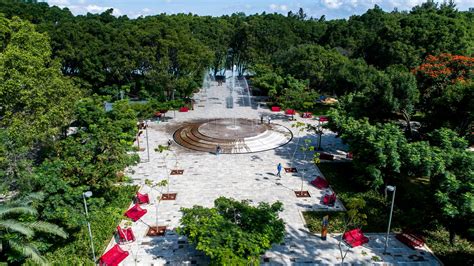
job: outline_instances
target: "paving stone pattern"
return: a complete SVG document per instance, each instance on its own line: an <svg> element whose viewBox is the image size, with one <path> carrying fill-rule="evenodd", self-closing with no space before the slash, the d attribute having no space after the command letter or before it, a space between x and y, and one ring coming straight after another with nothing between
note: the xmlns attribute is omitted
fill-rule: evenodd
<svg viewBox="0 0 474 266"><path fill-rule="evenodd" d="M151 121L148 131L150 154L149 163L146 150L138 153L144 162L127 170L134 183L141 185L140 192L150 194L151 204L141 206L149 211L143 218L132 225L137 241L120 246L125 250L129 250L130 254L121 265L206 265L209 261L202 253L197 251L181 236L176 233L181 215L180 208L189 208L195 205L211 207L215 199L221 196L230 197L241 200L248 199L254 203L282 201L285 209L280 215L286 224L286 234L284 243L276 245L262 256L262 265L328 265L340 263L340 252L338 246L339 236L330 234L325 242L319 236L311 234L305 226L301 211L314 210L343 210L344 208L338 200L334 208L321 205L322 197L327 193L333 193L330 189L322 192L308 183L317 176L322 174L317 167L308 160L313 154L305 154L296 148L307 139L312 140L312 145L316 145L316 137L310 133L297 130L282 112L273 113L248 97L242 88L238 87L231 92L225 85L219 86L213 81L209 87L195 95L195 109L186 113L168 112L166 122ZM165 145L177 128L194 120L225 118L243 118L260 120L260 115L271 117L273 122L283 125L292 130L294 137L290 143L276 149L264 152L244 154L214 154L188 150L173 142L170 150L163 153L153 151L159 145ZM382 234L368 234L369 244L349 250L345 262L355 265L371 264L390 265L439 265L438 260L426 249L415 251L410 249L391 236L389 243L391 256L382 255L385 238ZM332 132L325 131L322 140L324 150L336 155L336 161L345 159L347 149ZM168 227L165 237L146 237L148 225L157 225ZM146 178L158 182L164 179L169 179L169 188L151 188L143 184ZM297 168L298 173L281 173L281 178L276 176L278 162L284 166ZM161 193L177 193L176 200L157 201ZM303 179L303 189L311 194L311 198L297 198L293 192L301 189ZM170 175L172 169L184 169L183 175ZM316 119L305 119L295 116L300 121L317 124ZM141 135L141 145L146 142L146 134ZM233 98L233 104L225 104L229 98ZM113 237L108 248L116 243ZM413 261L421 258L425 260L420 262ZM385 262L377 262L377 258Z"/></svg>

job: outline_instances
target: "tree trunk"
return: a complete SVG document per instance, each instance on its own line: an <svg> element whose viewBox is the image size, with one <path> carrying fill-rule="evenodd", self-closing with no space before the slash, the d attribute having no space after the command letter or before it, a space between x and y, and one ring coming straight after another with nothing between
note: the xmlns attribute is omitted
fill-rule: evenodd
<svg viewBox="0 0 474 266"><path fill-rule="evenodd" d="M407 123L406 132L407 137L411 137L412 133L411 124L410 125L411 119L410 115L405 111L407 110L402 110L402 114L406 123Z"/></svg>
<svg viewBox="0 0 474 266"><path fill-rule="evenodd" d="M455 233L454 229L450 226L448 230L449 230L449 241L452 247L454 245L455 241L456 234Z"/></svg>

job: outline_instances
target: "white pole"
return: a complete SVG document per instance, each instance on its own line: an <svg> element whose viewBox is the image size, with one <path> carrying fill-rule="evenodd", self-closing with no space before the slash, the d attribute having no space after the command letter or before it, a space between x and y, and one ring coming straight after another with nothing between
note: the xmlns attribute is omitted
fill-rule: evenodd
<svg viewBox="0 0 474 266"><path fill-rule="evenodd" d="M387 250L388 244L389 235L390 229L392 216L394 204L395 195L396 191L396 186L387 186L387 189L391 191L393 191L391 207L389 218L388 228L387 231L385 245L383 254L384 253L385 255Z"/></svg>
<svg viewBox="0 0 474 266"><path fill-rule="evenodd" d="M149 146L148 131L148 121L145 122L146 137L147 153L147 161L150 162L150 155Z"/></svg>
<svg viewBox="0 0 474 266"><path fill-rule="evenodd" d="M89 238L90 236L90 241L93 257L94 264L96 263L96 259L94 247L92 234L90 225L88 211L87 206L85 193L83 193L83 198L86 215L88 228Z"/></svg>

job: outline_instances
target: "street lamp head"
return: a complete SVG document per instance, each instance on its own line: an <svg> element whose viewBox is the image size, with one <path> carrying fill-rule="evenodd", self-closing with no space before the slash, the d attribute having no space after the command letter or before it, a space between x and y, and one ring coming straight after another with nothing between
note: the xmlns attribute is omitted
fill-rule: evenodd
<svg viewBox="0 0 474 266"><path fill-rule="evenodd" d="M87 191L83 193L84 196L88 198L92 196L92 192L91 191Z"/></svg>
<svg viewBox="0 0 474 266"><path fill-rule="evenodd" d="M386 188L387 190L392 192L396 190L396 186L393 186L390 185L386 186Z"/></svg>

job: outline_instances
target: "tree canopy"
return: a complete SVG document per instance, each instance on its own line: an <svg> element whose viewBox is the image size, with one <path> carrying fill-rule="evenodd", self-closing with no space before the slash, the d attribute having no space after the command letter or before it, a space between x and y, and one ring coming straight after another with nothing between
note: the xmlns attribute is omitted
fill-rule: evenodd
<svg viewBox="0 0 474 266"><path fill-rule="evenodd" d="M221 197L215 200L213 208L205 208L201 206L196 206L182 209L183 215L181 219L181 226L178 232L183 235L187 236L190 241L196 245L196 249L205 252L210 258L212 263L216 265L230 265L255 264L259 262L261 255L275 243L279 243L283 240L285 227L282 219L278 217L278 213L283 210L282 203L278 202L271 204L261 202L255 207L251 206L248 201L238 201L237 200Z"/></svg>

